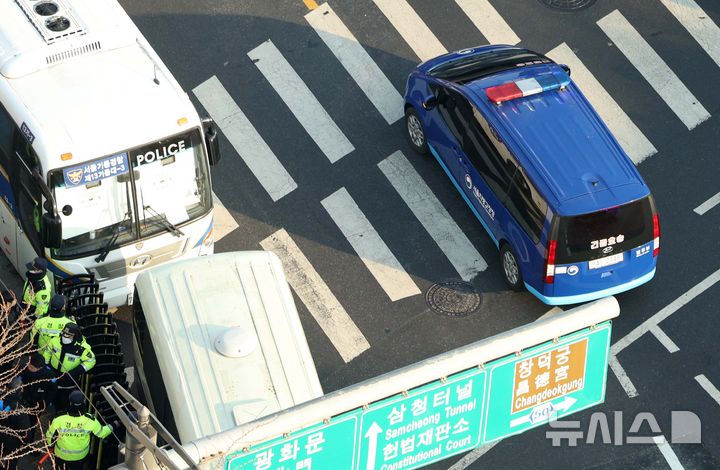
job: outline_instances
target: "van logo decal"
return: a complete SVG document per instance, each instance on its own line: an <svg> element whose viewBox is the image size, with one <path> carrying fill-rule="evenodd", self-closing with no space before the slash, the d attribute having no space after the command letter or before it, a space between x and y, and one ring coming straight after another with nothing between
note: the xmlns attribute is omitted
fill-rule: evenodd
<svg viewBox="0 0 720 470"><path fill-rule="evenodd" d="M605 254L607 254L613 251L613 247L611 246L607 246L601 251Z"/></svg>
<svg viewBox="0 0 720 470"><path fill-rule="evenodd" d="M470 175L466 173L465 178L465 182L468 189L472 189L473 185L472 179Z"/></svg>
<svg viewBox="0 0 720 470"><path fill-rule="evenodd" d="M624 240L624 234L619 234L619 235L601 239L591 241L591 249L595 249L609 247L618 243L622 243ZM603 251L604 253L608 253L613 250L608 251Z"/></svg>
<svg viewBox="0 0 720 470"><path fill-rule="evenodd" d="M474 196L478 200L480 204L485 210L491 219L494 220L495 213L494 210L484 197L480 192L477 187L474 187L472 191Z"/></svg>
<svg viewBox="0 0 720 470"><path fill-rule="evenodd" d="M579 267L576 265L572 265L568 267L567 272L568 274L572 276L576 275L579 271Z"/></svg>

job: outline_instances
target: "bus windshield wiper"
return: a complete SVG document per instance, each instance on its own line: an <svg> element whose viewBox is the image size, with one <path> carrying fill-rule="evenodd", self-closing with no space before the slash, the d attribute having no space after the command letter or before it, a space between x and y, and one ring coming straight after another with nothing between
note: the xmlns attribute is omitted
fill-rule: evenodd
<svg viewBox="0 0 720 470"><path fill-rule="evenodd" d="M148 205L143 207L143 209L149 212L152 216L157 217L164 227L168 229L174 236L179 237L184 236L184 233L168 220L167 216L165 214L161 214L154 210L151 206Z"/></svg>
<svg viewBox="0 0 720 470"><path fill-rule="evenodd" d="M99 255L95 258L95 262L103 262L111 250L123 228L124 224L130 220L131 216L131 212L129 210L125 215L123 219L114 227L111 237L105 245Z"/></svg>

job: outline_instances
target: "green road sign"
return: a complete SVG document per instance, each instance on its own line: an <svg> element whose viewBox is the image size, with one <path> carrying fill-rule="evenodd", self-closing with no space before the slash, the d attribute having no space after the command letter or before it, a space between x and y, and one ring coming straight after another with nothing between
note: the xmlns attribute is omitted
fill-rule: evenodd
<svg viewBox="0 0 720 470"><path fill-rule="evenodd" d="M460 372L449 377L379 401L365 408L359 408L335 417L326 424L320 424L300 430L285 438L279 438L231 455L226 460L226 470L299 470L303 469L408 470L420 467L547 423L551 418L564 416L600 403L604 400L611 326L609 320L593 329L586 329L523 351L520 355L509 356L487 363L484 367Z"/></svg>
<svg viewBox="0 0 720 470"><path fill-rule="evenodd" d="M585 330L563 337L558 343L545 344L527 350L519 357L511 357L494 361L489 369L489 386L486 409L486 419L482 442L487 443L520 433L548 422L551 417L559 417L579 411L604 401L611 327L609 322L591 331Z"/></svg>

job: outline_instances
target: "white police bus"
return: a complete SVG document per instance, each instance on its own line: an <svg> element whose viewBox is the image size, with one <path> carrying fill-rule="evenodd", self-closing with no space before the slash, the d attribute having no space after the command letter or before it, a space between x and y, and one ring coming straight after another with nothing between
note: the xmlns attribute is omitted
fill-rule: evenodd
<svg viewBox="0 0 720 470"><path fill-rule="evenodd" d="M23 274L25 264L39 254L47 257L51 273L64 278L74 274L94 273L110 307L128 303L136 274L145 269L168 261L213 253L213 207L209 165L219 161L217 133L211 119L201 120L188 97L116 0L11 0L0 2L0 246L17 270Z"/></svg>

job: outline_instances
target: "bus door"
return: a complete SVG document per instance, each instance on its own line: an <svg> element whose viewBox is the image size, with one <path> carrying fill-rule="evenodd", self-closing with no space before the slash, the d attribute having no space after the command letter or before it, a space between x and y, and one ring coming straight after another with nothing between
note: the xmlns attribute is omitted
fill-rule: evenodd
<svg viewBox="0 0 720 470"><path fill-rule="evenodd" d="M16 131L14 141L14 149L17 156L17 170L12 182L17 208L16 241L17 247L15 264L19 273L25 273L24 265L39 255L44 255L41 240L42 194L40 187L31 174L33 170L41 171L38 158L30 144L20 133Z"/></svg>

